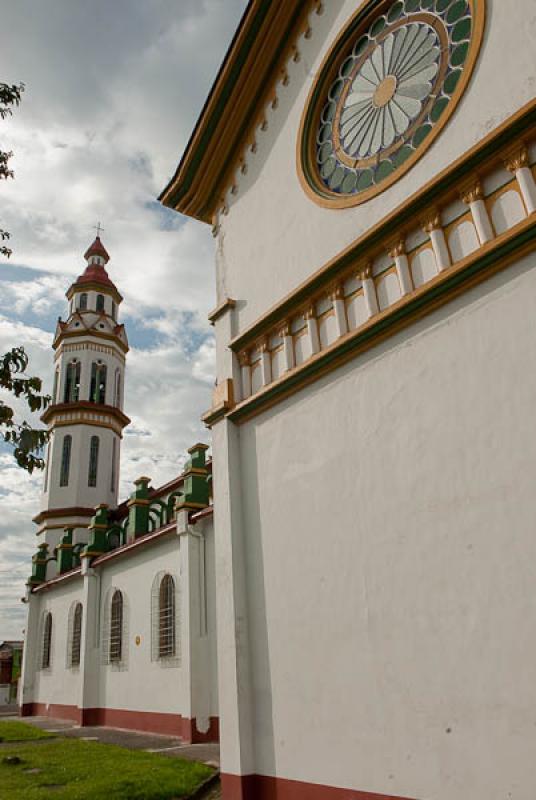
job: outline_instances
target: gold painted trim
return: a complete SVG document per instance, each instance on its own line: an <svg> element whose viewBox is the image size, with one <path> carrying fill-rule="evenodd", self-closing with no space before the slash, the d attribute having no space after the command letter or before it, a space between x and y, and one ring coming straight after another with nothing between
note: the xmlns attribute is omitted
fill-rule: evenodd
<svg viewBox="0 0 536 800"><path fill-rule="evenodd" d="M69 288L66 293L66 298L70 301L76 293L80 294L89 291L95 291L101 294L112 297L118 306L122 302L123 298L116 287L112 287L108 285L93 281L89 282L79 283L76 280ZM91 311L89 308L87 311Z"/></svg>
<svg viewBox="0 0 536 800"><path fill-rule="evenodd" d="M129 351L129 346L122 341L117 334L109 334L104 332L86 329L78 331L63 331L58 334L52 345L55 350L62 344L65 339L88 337L95 337L113 341L119 349L126 353Z"/></svg>
<svg viewBox="0 0 536 800"><path fill-rule="evenodd" d="M88 425L101 428L110 429L122 439L123 438L122 429L105 422L99 423L101 422L90 421L82 419L73 419L75 420L57 421L53 423L54 428L66 427L76 425Z"/></svg>
<svg viewBox="0 0 536 800"><path fill-rule="evenodd" d="M211 325L214 325L217 320L225 313L235 308L236 304L236 300L227 297L226 299L215 308L208 314L208 319Z"/></svg>
<svg viewBox="0 0 536 800"><path fill-rule="evenodd" d="M324 280L328 284L334 280L333 271L342 260L346 261L356 253L354 261L362 259L365 252L374 256L384 253L385 247L384 242L378 245L378 239L383 233L386 241L391 241L398 230L407 228L408 222L398 223L400 215L408 214L412 208L431 192L437 191L445 182L448 186L441 198L441 205L445 206L450 202L458 198L457 186L452 184L451 175L459 169L463 169L464 164L478 156L479 152L491 145L498 137L504 134L525 115L536 110L536 100L531 100L487 135L426 183L348 246L336 255L275 304L231 340L229 346L235 351L250 348L258 338L280 324L276 316L281 315L281 319L292 319L294 323L304 303L303 296L310 286ZM500 153L494 151L479 163L479 171L483 173L488 169L502 163ZM336 277L343 283L356 275L356 266L345 266ZM440 213L434 205L429 208L429 214L418 210L414 225L418 226L419 217L428 220L436 217ZM530 129L520 135L525 139L536 135L536 130L533 124ZM293 301L296 308L288 308ZM439 217L436 226L441 227ZM419 248L430 241L416 247ZM318 293L318 287L313 292ZM410 251L409 255L416 251Z"/></svg>
<svg viewBox="0 0 536 800"><path fill-rule="evenodd" d="M323 103L320 99L316 108L311 110L311 104L319 81L313 81L301 118L296 147L296 165L298 178L302 188L309 198L322 207L332 209L341 209L355 207L382 193L405 175L425 154L441 133L455 112L472 76L481 49L486 19L486 0L468 0L473 14L474 27L470 50L463 68L462 75L439 121L435 124L422 145L400 166L388 177L381 181L378 185L356 195L342 197L321 184L316 175L311 174L311 179L307 178L306 169L313 173L316 161L314 154L316 133ZM322 89L318 96L325 99L327 89L334 78L336 70L340 65L341 59L334 59L332 69L324 74L325 70L335 51L341 48L347 37L347 32L358 15L362 12L368 1L364 0L356 11L350 18L326 54L317 72L322 83ZM386 0L379 6L375 6L362 22L360 28L361 34L370 25L372 15L379 15L390 6L390 0ZM308 121L311 117L309 139L304 148L303 142ZM303 163L302 153L305 148L307 167ZM360 34L356 33L356 42ZM316 186L310 185L314 181Z"/></svg>
<svg viewBox="0 0 536 800"><path fill-rule="evenodd" d="M432 279L369 319L305 361L287 372L280 378L239 403L227 417L240 426L252 419L330 373L419 320L488 279L491 276L525 257L536 249L536 244L531 241L495 263L484 271L473 276L461 285L426 305L420 307L403 320L380 332L366 341L350 353L344 352L337 358L337 350L348 341L360 335L417 298L425 295L439 284L447 281L454 275L468 268L474 262L532 228L535 223L533 216L525 219L507 231L484 245L446 270L441 271ZM324 357L332 351L333 359L313 373L305 376L297 386L294 381L289 388L263 403L263 394L269 394L275 386L283 384L301 372L310 371L315 362ZM252 410L247 412L248 405Z"/></svg>

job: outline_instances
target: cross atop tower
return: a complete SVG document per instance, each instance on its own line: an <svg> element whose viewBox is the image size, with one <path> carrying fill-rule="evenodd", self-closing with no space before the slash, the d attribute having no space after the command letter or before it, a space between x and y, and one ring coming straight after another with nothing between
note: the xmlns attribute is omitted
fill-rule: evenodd
<svg viewBox="0 0 536 800"><path fill-rule="evenodd" d="M97 237L100 237L100 232L104 231L104 228L101 227L100 221L99 221L96 226L92 226L97 230Z"/></svg>

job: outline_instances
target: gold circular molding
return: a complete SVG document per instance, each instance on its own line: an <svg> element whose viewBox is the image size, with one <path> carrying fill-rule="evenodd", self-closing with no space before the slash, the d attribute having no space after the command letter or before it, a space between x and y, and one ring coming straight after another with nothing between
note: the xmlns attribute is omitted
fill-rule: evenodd
<svg viewBox="0 0 536 800"><path fill-rule="evenodd" d="M393 185L426 153L452 116L471 78L481 47L485 25L486 5L484 0L364 0L347 23L324 58L303 111L297 143L297 171L302 188L312 200L323 207L337 209L353 207L367 201ZM407 67L413 57L415 68ZM405 47L408 55L399 57Z"/></svg>

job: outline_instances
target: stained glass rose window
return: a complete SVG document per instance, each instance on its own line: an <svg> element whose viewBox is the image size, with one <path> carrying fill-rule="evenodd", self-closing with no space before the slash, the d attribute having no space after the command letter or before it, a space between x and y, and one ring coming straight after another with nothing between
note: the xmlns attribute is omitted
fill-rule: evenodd
<svg viewBox="0 0 536 800"><path fill-rule="evenodd" d="M400 0L396 2L371 1L361 7L328 56L305 113L301 133L301 177L305 187L327 205L354 205L367 199L392 183L418 159L440 131L454 109L468 81L482 38L484 11L484 0Z"/></svg>

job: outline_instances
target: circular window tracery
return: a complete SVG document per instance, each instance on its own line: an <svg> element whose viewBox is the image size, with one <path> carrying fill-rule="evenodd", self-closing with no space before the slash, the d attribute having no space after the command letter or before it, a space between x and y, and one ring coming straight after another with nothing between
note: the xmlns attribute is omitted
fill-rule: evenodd
<svg viewBox="0 0 536 800"><path fill-rule="evenodd" d="M379 2L366 2L341 35L325 61L302 122L300 176L307 191L323 204L338 207L360 204L393 183L425 152L453 112L471 74L482 38L484 18L484 0L399 0L395 2Z"/></svg>

